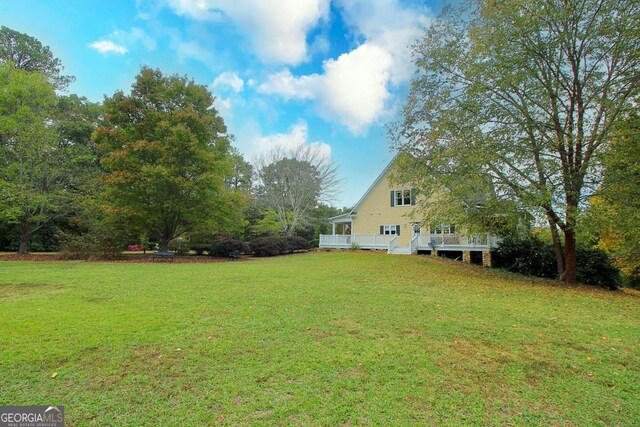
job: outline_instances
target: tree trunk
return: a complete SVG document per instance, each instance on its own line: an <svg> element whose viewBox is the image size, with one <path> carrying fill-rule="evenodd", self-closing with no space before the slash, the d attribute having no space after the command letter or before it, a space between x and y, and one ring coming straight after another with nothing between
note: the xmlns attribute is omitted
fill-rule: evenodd
<svg viewBox="0 0 640 427"><path fill-rule="evenodd" d="M30 228L28 223L24 223L20 225L20 240L18 252L19 255L27 255L29 252L29 243L31 235Z"/></svg>
<svg viewBox="0 0 640 427"><path fill-rule="evenodd" d="M577 268L576 245L575 231L569 227L565 232L565 268L564 273L560 276L560 280L569 283L575 283L577 280Z"/></svg>
<svg viewBox="0 0 640 427"><path fill-rule="evenodd" d="M162 252L166 252L168 251L168 247L169 241L164 239L159 242L159 251Z"/></svg>
<svg viewBox="0 0 640 427"><path fill-rule="evenodd" d="M558 273L558 277L561 277L565 270L565 259L564 252L557 227L557 226L550 216L548 219L553 244L556 257L557 269Z"/></svg>

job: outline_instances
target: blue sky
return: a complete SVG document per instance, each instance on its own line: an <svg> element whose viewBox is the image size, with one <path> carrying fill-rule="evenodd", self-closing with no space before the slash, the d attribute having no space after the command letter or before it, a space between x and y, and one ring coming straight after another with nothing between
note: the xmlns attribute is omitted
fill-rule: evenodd
<svg viewBox="0 0 640 427"><path fill-rule="evenodd" d="M127 92L141 65L159 68L164 72L184 74L209 87L216 97L216 106L236 140L235 144L249 161L277 145L294 148L300 145L311 145L331 156L339 167L343 182L338 198L331 202L337 207L353 205L392 157L385 125L397 118L413 71L409 46L441 8L441 1L379 0L124 0L99 1L79 0L0 0L0 24L36 37L62 60L66 73L77 77L69 91L99 102L119 89Z"/></svg>

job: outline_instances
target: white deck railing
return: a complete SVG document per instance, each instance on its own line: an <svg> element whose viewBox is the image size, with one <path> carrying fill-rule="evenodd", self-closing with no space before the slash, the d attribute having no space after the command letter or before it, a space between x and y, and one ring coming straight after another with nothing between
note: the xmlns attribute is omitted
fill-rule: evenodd
<svg viewBox="0 0 640 427"><path fill-rule="evenodd" d="M492 248L497 246L500 240L495 236L488 233L477 233L469 236L464 236L457 234L432 234L420 235L418 239L418 246L419 248L436 246L434 247L487 247Z"/></svg>
<svg viewBox="0 0 640 427"><path fill-rule="evenodd" d="M414 235L410 243L410 250L411 254L416 254L418 250L419 239L419 235Z"/></svg>
<svg viewBox="0 0 640 427"><path fill-rule="evenodd" d="M468 236L464 236L457 234L423 234L415 236L411 239L410 248L412 253L422 250L431 250L433 247L441 249L458 250L466 250L476 248L481 249L494 248L499 244L499 239L495 236L485 233L478 233ZM357 246L363 249L381 249L391 251L397 246L397 235L375 235L320 235L319 242L320 248L349 248L353 246Z"/></svg>
<svg viewBox="0 0 640 427"><path fill-rule="evenodd" d="M320 248L348 248L356 245L364 249L387 249L390 241L393 235L320 235L319 244Z"/></svg>

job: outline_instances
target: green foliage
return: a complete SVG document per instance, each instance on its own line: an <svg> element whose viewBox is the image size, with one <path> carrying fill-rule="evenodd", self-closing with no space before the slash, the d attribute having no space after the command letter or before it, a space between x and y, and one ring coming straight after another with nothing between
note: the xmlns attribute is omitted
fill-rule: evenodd
<svg viewBox="0 0 640 427"><path fill-rule="evenodd" d="M122 258L123 242L115 237L111 230L104 230L94 230L81 234L76 234L68 232L59 232L58 237L63 258L70 259L85 260L89 259L98 260L110 260Z"/></svg>
<svg viewBox="0 0 640 427"><path fill-rule="evenodd" d="M283 246L281 242L280 236L274 236L270 237L260 237L255 239L250 242L250 248L252 253L256 256L260 257L271 256L275 256L284 253Z"/></svg>
<svg viewBox="0 0 640 427"><path fill-rule="evenodd" d="M190 231L215 229L237 223L239 198L224 187L224 178L230 174L230 165L228 156L229 144L223 120L212 106L213 97L204 86L177 75L165 76L158 70L142 67L128 96L119 91L104 101L105 124L95 132L94 138L104 156L101 161L106 172L100 177L106 191L104 195L114 215L126 217L130 223L158 237L162 249L166 248L169 241Z"/></svg>
<svg viewBox="0 0 640 427"><path fill-rule="evenodd" d="M211 247L210 255L220 257L229 257L231 253L241 254L246 253L249 251L248 245L239 240L235 239L224 239L213 244Z"/></svg>
<svg viewBox="0 0 640 427"><path fill-rule="evenodd" d="M15 68L30 72L39 72L44 74L48 80L56 89L63 90L72 82L74 81L74 77L61 75L63 67L60 60L54 57L48 46L43 46L40 41L34 38L6 27L2 26L0 29L0 63L5 63L10 62Z"/></svg>
<svg viewBox="0 0 640 427"><path fill-rule="evenodd" d="M226 184L230 189L239 191L245 194L250 195L252 189L254 173L253 166L248 162L244 158L239 151L235 147L231 147L229 156L232 167L232 171L226 180Z"/></svg>
<svg viewBox="0 0 640 427"><path fill-rule="evenodd" d="M584 228L597 246L611 253L628 278L630 284L640 281L640 117L638 108L618 123L615 131L611 148L603 158L604 172L604 181L596 197L591 199L589 209L585 217L586 223Z"/></svg>
<svg viewBox="0 0 640 427"><path fill-rule="evenodd" d="M508 236L503 239L496 252L496 266L504 268L510 271L531 276L550 278L557 278L555 250L552 245L543 241L538 237L530 235ZM604 251L597 249L579 248L577 252L578 266L577 276L580 283L601 287L613 290L619 289L621 285L620 271L614 266L611 259Z"/></svg>
<svg viewBox="0 0 640 427"><path fill-rule="evenodd" d="M172 251L179 255L184 255L188 254L190 247L190 241L181 237L170 240L167 245L167 250ZM160 251L162 251L162 245L160 245Z"/></svg>
<svg viewBox="0 0 640 427"><path fill-rule="evenodd" d="M496 266L505 268L510 271L532 276L551 278L557 278L557 273L555 255L553 247L534 236L505 236L496 252Z"/></svg>
<svg viewBox="0 0 640 427"><path fill-rule="evenodd" d="M211 244L204 244L200 243L202 244L194 244L190 246L190 250L195 252L197 256L201 256L205 254L206 253L204 252L209 253L211 249Z"/></svg>
<svg viewBox="0 0 640 427"><path fill-rule="evenodd" d="M263 213L263 217L256 222L252 229L254 234L260 236L267 236L282 235L285 231L282 223L277 213L273 210L268 210ZM288 218L291 218L292 214L290 213L284 215Z"/></svg>
<svg viewBox="0 0 640 427"><path fill-rule="evenodd" d="M54 91L43 74L16 69L7 62L0 64L0 150L0 220L20 225L20 253L27 253L30 237L39 229L67 208L70 192L67 185L73 175L69 169L71 160L70 153L57 144L55 130L50 124L53 120L56 102Z"/></svg>
<svg viewBox="0 0 640 427"><path fill-rule="evenodd" d="M614 266L612 260L605 251L595 248L579 248L577 252L578 266L578 282L614 290L620 289L622 282L622 277L618 268Z"/></svg>
<svg viewBox="0 0 640 427"><path fill-rule="evenodd" d="M298 236L270 236L268 237L260 237L251 241L250 248L254 255L260 257L288 254L298 251L305 251L310 249L309 244L306 240Z"/></svg>

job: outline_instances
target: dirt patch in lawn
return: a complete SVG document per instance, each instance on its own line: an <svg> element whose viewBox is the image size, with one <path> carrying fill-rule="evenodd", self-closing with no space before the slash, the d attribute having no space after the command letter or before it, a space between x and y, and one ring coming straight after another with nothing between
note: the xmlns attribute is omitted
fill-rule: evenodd
<svg viewBox="0 0 640 427"><path fill-rule="evenodd" d="M0 283L0 299L28 295L33 293L37 293L41 294L55 291L63 288L64 285L44 283L28 283Z"/></svg>

